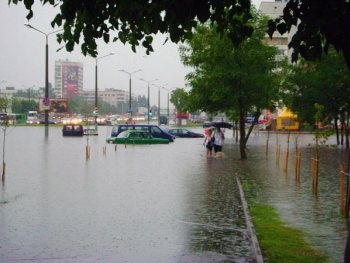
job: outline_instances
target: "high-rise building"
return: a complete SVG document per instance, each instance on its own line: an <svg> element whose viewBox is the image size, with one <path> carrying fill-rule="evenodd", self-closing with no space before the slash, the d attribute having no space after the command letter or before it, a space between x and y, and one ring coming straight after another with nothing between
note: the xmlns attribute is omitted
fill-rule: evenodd
<svg viewBox="0 0 350 263"><path fill-rule="evenodd" d="M290 59L292 50L288 49L288 44L291 40L292 37L295 32L295 28L293 27L291 31L292 32L286 33L283 35L279 34L276 30L271 39L267 34L264 40L265 43L269 45L276 46L278 49L278 55L281 57L288 56ZM259 11L263 14L267 16L272 19L275 19L279 17L283 14L283 10L286 5L288 1L289 0L275 0L275 2L271 2L263 1L260 4Z"/></svg>
<svg viewBox="0 0 350 263"><path fill-rule="evenodd" d="M59 60L55 62L55 79L54 96L58 98L65 98L70 99L80 95L83 89L83 64L79 62L71 62L67 60Z"/></svg>

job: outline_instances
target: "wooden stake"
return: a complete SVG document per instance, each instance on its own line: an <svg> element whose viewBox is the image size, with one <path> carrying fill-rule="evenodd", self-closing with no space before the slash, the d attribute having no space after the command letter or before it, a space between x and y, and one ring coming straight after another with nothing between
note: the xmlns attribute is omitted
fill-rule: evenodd
<svg viewBox="0 0 350 263"><path fill-rule="evenodd" d="M86 145L86 160L89 160L90 158L90 146L88 145Z"/></svg>
<svg viewBox="0 0 350 263"><path fill-rule="evenodd" d="M280 152L280 143L277 147L276 156L276 166L279 167Z"/></svg>
<svg viewBox="0 0 350 263"><path fill-rule="evenodd" d="M340 193L340 210L343 215L345 215L345 207L344 198L345 200L344 193L344 165L342 164L341 163L339 177Z"/></svg>

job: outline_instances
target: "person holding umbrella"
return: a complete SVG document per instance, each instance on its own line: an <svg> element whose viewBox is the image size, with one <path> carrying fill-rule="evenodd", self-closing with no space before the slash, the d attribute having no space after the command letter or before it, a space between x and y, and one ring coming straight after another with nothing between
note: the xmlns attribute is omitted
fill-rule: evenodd
<svg viewBox="0 0 350 263"><path fill-rule="evenodd" d="M222 131L220 127L216 127L216 130L213 136L214 139L213 144L214 151L215 155L215 157L220 158L222 157L222 150L224 142L225 136L224 138L224 133Z"/></svg>

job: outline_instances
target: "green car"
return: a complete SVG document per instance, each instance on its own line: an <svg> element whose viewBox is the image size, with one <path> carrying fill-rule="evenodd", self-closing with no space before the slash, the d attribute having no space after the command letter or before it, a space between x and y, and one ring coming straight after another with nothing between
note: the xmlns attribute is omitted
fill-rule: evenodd
<svg viewBox="0 0 350 263"><path fill-rule="evenodd" d="M116 137L112 137L107 139L108 144L109 143L118 144L169 144L169 140L168 139L160 138L156 138L151 135L148 131L138 130L127 130L122 132Z"/></svg>

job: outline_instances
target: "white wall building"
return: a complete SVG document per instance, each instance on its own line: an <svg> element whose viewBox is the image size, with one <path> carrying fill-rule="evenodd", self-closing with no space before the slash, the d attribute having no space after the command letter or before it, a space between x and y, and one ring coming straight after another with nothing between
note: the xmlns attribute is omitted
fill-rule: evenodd
<svg viewBox="0 0 350 263"><path fill-rule="evenodd" d="M279 52L278 52L281 57L284 56L288 56L290 59L291 57L292 50L288 50L288 44L290 41L292 37L295 32L295 27L290 33L286 33L282 35L278 32L274 32L272 39L267 35L266 36L264 40L265 43L269 45L275 46L277 47ZM275 2L265 2L263 1L260 3L259 10L261 13L273 19L277 18L283 14L283 10L288 0L275 0Z"/></svg>
<svg viewBox="0 0 350 263"><path fill-rule="evenodd" d="M103 91L102 90L98 90L98 100L102 100L111 105L117 106L119 102L128 103L129 101L129 92L122 90L116 89L110 88L112 89L107 89ZM83 97L85 101L94 103L95 99L95 91L93 90L83 90L85 91L81 91L81 96Z"/></svg>

